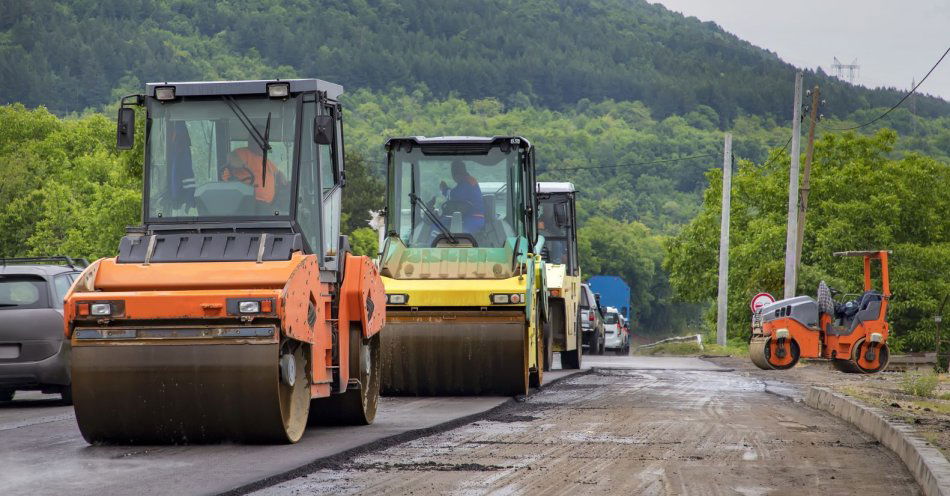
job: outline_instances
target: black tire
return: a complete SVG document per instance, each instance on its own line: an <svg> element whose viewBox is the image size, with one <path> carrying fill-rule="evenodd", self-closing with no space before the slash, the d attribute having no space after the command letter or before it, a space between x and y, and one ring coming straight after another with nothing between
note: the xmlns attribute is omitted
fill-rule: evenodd
<svg viewBox="0 0 950 496"><path fill-rule="evenodd" d="M602 332L599 338L599 355L605 355L606 351L606 340L605 336Z"/></svg>
<svg viewBox="0 0 950 496"><path fill-rule="evenodd" d="M61 401L64 405L72 405L73 403L72 389L71 386L63 386L60 391Z"/></svg>
<svg viewBox="0 0 950 496"><path fill-rule="evenodd" d="M561 353L561 357L562 369L568 369L575 370L581 368L583 351L583 339L579 321L575 321L576 349L572 351L566 351Z"/></svg>
<svg viewBox="0 0 950 496"><path fill-rule="evenodd" d="M0 402L8 402L13 400L15 394L15 390L0 390Z"/></svg>
<svg viewBox="0 0 950 496"><path fill-rule="evenodd" d="M350 349L349 356L359 358L350 360L350 378L358 380L358 384L349 384L345 393L334 394L329 397L311 400L309 425L368 425L373 423L377 411L380 388L381 369L380 350L380 337L378 333L368 339L363 339L361 326L351 324L350 335Z"/></svg>

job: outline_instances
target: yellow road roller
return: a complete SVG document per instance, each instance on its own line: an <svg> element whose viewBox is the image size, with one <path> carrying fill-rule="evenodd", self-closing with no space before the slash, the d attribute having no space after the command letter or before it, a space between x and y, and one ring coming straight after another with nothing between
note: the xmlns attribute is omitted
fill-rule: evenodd
<svg viewBox="0 0 950 496"><path fill-rule="evenodd" d="M535 151L528 140L518 136L487 137L409 137L388 139L386 232L379 263L386 292L387 326L382 339L382 395L435 395L524 394L541 383L544 352L540 331L547 313L545 269L540 253L545 239L537 234L537 197L535 185Z"/></svg>
<svg viewBox="0 0 950 496"><path fill-rule="evenodd" d="M577 369L581 368L582 348L582 334L580 329L579 310L581 279L577 248L575 204L576 192L574 185L569 182L539 182L537 186L539 199L538 228L545 241L541 254L545 262L548 306L548 318L543 328L544 358L544 371L550 370L555 352L560 352L562 369Z"/></svg>

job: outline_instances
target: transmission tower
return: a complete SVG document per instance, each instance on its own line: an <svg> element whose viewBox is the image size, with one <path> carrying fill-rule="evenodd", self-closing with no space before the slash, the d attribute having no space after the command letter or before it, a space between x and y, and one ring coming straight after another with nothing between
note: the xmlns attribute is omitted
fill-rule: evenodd
<svg viewBox="0 0 950 496"><path fill-rule="evenodd" d="M835 56L832 66L836 73L835 75L840 79L845 79L845 72L847 72L847 78L848 82L853 84L859 73L860 66L857 63L857 59L855 59L849 64L844 64Z"/></svg>

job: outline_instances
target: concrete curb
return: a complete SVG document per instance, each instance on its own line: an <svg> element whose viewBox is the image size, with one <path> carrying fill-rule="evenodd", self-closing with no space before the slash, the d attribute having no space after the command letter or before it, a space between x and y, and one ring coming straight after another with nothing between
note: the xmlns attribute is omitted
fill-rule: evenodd
<svg viewBox="0 0 950 496"><path fill-rule="evenodd" d="M880 409L865 406L850 398L825 388L811 386L806 393L804 401L810 407L826 411L833 415L849 422L874 438L899 456L918 483L926 496L950 496L950 463L938 449L916 436L912 428L908 425L887 420Z"/></svg>

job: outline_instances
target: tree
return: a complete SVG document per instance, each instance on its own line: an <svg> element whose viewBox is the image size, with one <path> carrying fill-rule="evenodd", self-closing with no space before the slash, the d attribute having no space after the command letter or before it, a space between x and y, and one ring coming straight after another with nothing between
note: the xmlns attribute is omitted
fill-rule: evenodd
<svg viewBox="0 0 950 496"><path fill-rule="evenodd" d="M826 135L816 143L798 293L814 295L821 279L848 293L860 292L863 276L860 260L833 257L831 252L866 249L891 249L891 289L894 294L889 314L896 349L919 350L932 345L932 314L940 297L950 291L950 228L950 187L950 168L947 164L914 154L895 159L890 157L898 138L894 131L882 130L872 136ZM728 312L730 334L749 334L748 300L757 292L766 291L778 294L782 291L784 272L784 249L788 167L783 154L773 154L773 160L767 168L742 160L733 181ZM669 255L665 264L677 296L693 302L710 301L716 293L721 184L721 171L712 169L701 212L682 232L668 242Z"/></svg>

